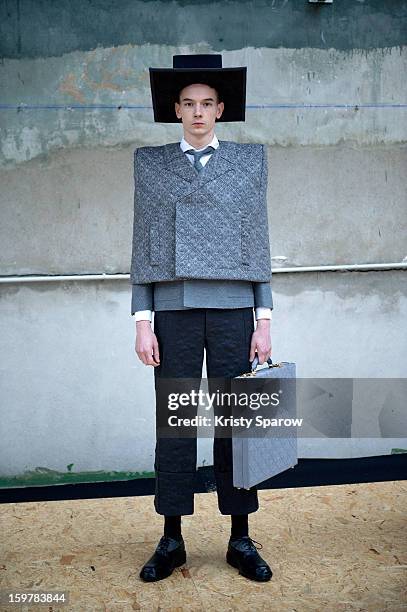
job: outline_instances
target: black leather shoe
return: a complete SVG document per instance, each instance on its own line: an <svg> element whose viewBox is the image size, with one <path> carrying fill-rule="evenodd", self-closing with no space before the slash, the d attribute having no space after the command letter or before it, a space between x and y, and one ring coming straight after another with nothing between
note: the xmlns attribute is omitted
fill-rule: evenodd
<svg viewBox="0 0 407 612"><path fill-rule="evenodd" d="M143 567L140 573L140 578L147 582L152 582L161 580L171 575L173 571L176 567L180 566L186 562L186 554L184 541L182 537L179 541L166 536L162 536L156 550L152 556Z"/></svg>
<svg viewBox="0 0 407 612"><path fill-rule="evenodd" d="M226 557L227 562L234 567L238 569L240 574L247 578L257 581L267 581L271 579L272 575L272 571L264 559L260 556L254 543L259 544L254 540L247 536L230 539Z"/></svg>

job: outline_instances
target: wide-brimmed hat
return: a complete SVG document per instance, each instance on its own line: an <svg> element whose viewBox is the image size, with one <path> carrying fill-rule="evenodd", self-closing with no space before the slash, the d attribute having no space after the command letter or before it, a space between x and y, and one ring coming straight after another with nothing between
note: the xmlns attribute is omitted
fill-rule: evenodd
<svg viewBox="0 0 407 612"><path fill-rule="evenodd" d="M246 81L247 67L222 68L222 56L218 54L197 54L193 55L173 55L173 68L150 68L150 81L155 122L174 123L180 122L175 113L174 102L178 100L178 94L183 87L195 83L203 83L209 85L217 90L225 106L219 122L245 121Z"/></svg>

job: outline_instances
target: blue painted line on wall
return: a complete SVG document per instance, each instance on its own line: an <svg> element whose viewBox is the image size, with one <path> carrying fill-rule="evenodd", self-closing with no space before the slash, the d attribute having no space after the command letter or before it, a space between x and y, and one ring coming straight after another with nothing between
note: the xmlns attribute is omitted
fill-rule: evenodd
<svg viewBox="0 0 407 612"><path fill-rule="evenodd" d="M88 110L86 109L97 110L101 109L108 110L152 110L152 106L132 105L126 105L122 104L118 105L76 105L66 104L44 105L40 104L36 105L20 104L16 105L8 104L0 104L0 110L19 110L17 111L27 110ZM319 104L315 103L305 104L286 103L282 104L274 104L251 105L247 105L245 109L267 109L290 108L299 108L303 109L308 108L349 108L353 109L370 108L407 108L407 103L350 103L346 104L326 103Z"/></svg>

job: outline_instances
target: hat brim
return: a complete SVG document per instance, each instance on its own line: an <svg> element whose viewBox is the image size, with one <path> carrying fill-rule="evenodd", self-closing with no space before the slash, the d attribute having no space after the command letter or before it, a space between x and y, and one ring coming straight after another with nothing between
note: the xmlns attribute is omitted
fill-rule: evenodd
<svg viewBox="0 0 407 612"><path fill-rule="evenodd" d="M218 90L221 95L225 107L219 122L245 121L246 83L247 67L238 67L234 68L212 68L202 69L180 68L176 69L166 68L150 68L150 82L154 115L155 122L178 123L182 121L176 117L174 104L178 97L178 93L183 87L195 83L205 83Z"/></svg>

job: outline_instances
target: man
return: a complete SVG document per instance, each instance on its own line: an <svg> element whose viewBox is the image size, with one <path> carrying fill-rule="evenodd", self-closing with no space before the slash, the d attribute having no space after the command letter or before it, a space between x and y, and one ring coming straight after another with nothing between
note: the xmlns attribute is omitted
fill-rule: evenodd
<svg viewBox="0 0 407 612"><path fill-rule="evenodd" d="M173 57L173 69L149 69L155 121L165 122L182 121L183 137L180 143L136 149L134 163L135 191L133 241L131 269L132 291L132 311L136 320L136 353L143 363L154 367L156 398L159 382L164 378L191 378L200 380L205 349L208 381L216 377L231 378L249 370L256 351L261 365L271 354L270 324L272 304L270 256L266 205L267 171L266 149L263 145L240 144L217 139L214 129L216 121L244 121L246 68L222 68L221 55L183 55ZM196 439L158 438L155 453L156 490L154 501L156 511L164 516L164 533L153 555L141 570L140 577L146 581L156 581L169 576L174 568L186 562L185 547L181 532L181 515L193 514L194 478L196 471ZM273 575L270 567L260 556L248 532L248 514L258 509L257 489L238 489L233 486L232 442L230 438L214 438L214 466L220 513L231 515L231 533L226 556L227 561L249 579L266 582ZM253 306L256 314L257 327L254 331ZM151 312L155 311L153 332L151 326Z"/></svg>

